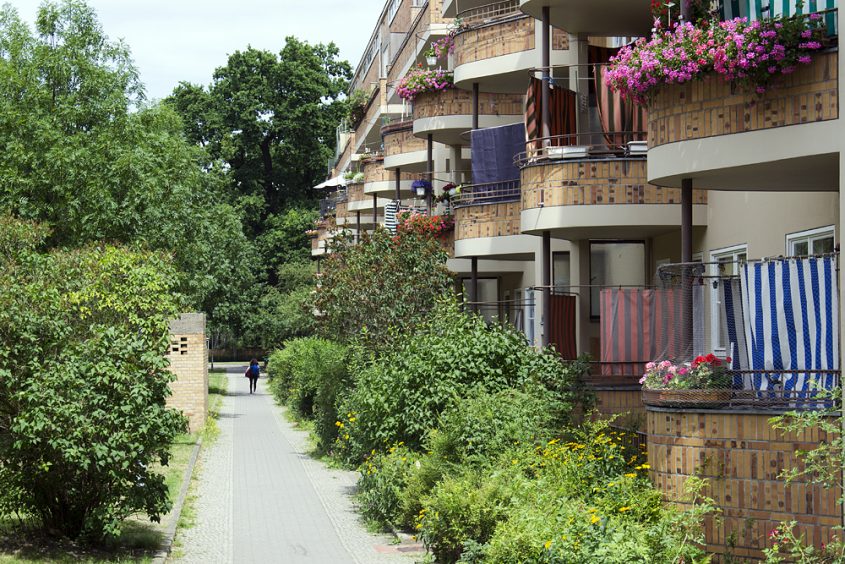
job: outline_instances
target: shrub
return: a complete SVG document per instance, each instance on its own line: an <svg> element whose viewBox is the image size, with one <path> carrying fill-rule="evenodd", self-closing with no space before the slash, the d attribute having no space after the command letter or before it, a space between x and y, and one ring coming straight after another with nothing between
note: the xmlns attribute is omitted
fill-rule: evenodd
<svg viewBox="0 0 845 564"><path fill-rule="evenodd" d="M525 342L524 336L510 328L497 325L488 326L480 316L462 313L454 300L442 300L436 309L414 334L398 340L392 349L376 360L356 364L352 370L356 378L355 388L343 405L342 413L355 413L355 422L343 421L348 438L338 444L339 453L347 462L359 463L367 453L401 441L413 449L419 449L427 432L436 426L438 417L444 410L461 397L537 383L547 380L557 380L567 391L559 395L560 401L568 404L570 414L580 395L577 385L577 376L553 354L537 352Z"/></svg>
<svg viewBox="0 0 845 564"><path fill-rule="evenodd" d="M346 346L316 337L305 337L285 342L283 350L273 352L268 362L268 370L271 390L278 401L286 404L298 417L315 420L315 430L321 448L326 449L336 440L338 414L336 400L339 392L347 386L349 381L346 365L348 350Z"/></svg>
<svg viewBox="0 0 845 564"><path fill-rule="evenodd" d="M4 248L0 261L0 467L0 512L38 516L48 530L58 531L70 537L116 535L125 517L142 511L155 521L171 507L163 476L153 471L154 463L168 464L171 441L186 426L183 416L165 405L172 377L165 354L169 346L169 322L179 310L172 293L177 276L169 261L158 255L110 247L43 254L34 252L34 240L9 245L9 231L0 236Z"/></svg>
<svg viewBox="0 0 845 564"><path fill-rule="evenodd" d="M535 440L546 440L551 432L548 425L549 415L542 400L526 393L511 389L507 389L498 392L486 393L459 399L447 409L440 418L438 429L429 435L428 446L434 456L456 464L488 464L517 443L533 445Z"/></svg>
<svg viewBox="0 0 845 564"><path fill-rule="evenodd" d="M492 536L498 522L504 518L512 492L514 476L506 472L497 473L491 476L477 471L469 471L459 477L447 477L436 485L430 497L425 500L425 507L420 511L417 527L421 539L437 558L438 562L457 562L464 550L464 545L469 542L484 544Z"/></svg>
<svg viewBox="0 0 845 564"><path fill-rule="evenodd" d="M366 517L385 527L397 527L403 525L403 502L405 490L410 476L420 467L420 455L411 451L401 443L392 447L383 453L373 453L361 467L361 477L358 483L359 493L358 500L361 511Z"/></svg>

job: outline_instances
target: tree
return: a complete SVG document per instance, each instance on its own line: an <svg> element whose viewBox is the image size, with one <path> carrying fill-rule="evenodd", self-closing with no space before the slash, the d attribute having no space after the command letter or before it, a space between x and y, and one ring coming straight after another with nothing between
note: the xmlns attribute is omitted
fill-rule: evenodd
<svg viewBox="0 0 845 564"><path fill-rule="evenodd" d="M447 256L440 242L429 232L411 229L401 231L396 237L384 229L379 229L369 237L364 237L357 246L347 239L340 239L332 253L325 258L316 298L316 307L321 313L319 318L320 330L329 338L346 341L361 337L374 350L384 349L397 333L405 333L413 329L435 305L437 298L446 294L453 288L451 274L446 267Z"/></svg>
<svg viewBox="0 0 845 564"><path fill-rule="evenodd" d="M337 60L338 50L334 43L312 45L289 36L279 54L251 48L231 54L226 65L217 69L208 88L186 83L180 84L168 100L184 118L187 133L194 142L207 147L212 158L224 160L230 168L234 190L242 196L260 196L264 204L260 219L279 212L292 203L309 199L310 189L325 172L325 165L334 148L335 127L347 110L345 101L340 99L347 87L351 72L349 63ZM260 223L254 223L255 232L260 232Z"/></svg>
<svg viewBox="0 0 845 564"><path fill-rule="evenodd" d="M141 510L155 521L171 507L164 478L153 470L153 463L167 464L172 440L186 426L183 416L165 405L171 379L165 355L169 344L168 322L179 310L180 303L173 297L177 277L171 263L160 255L108 246L46 253L37 251L48 231L40 226L0 217L0 403L0 512L36 515L47 529L75 538L83 534L95 537L119 533L121 520Z"/></svg>

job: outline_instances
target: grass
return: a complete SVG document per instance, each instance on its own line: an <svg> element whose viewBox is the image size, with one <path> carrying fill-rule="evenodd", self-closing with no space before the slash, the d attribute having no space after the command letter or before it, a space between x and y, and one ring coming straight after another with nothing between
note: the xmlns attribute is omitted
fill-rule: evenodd
<svg viewBox="0 0 845 564"><path fill-rule="evenodd" d="M164 538L163 525L151 523L140 515L129 519L125 522L120 536L97 547L90 547L64 539L56 539L43 534L35 521L0 518L0 564L25 562L35 564L47 563L72 564L97 564L109 562L127 562L150 563ZM226 392L227 379L224 374L209 374L209 417L205 428L199 433L179 435L173 442L169 464L158 469L164 475L171 500L175 501L181 489L184 474L197 440L201 437L205 444L211 444L219 433L216 421ZM196 516L190 492L179 519L179 527L195 521ZM162 523L166 523L170 516L162 516ZM195 476L190 489L194 490Z"/></svg>
<svg viewBox="0 0 845 564"><path fill-rule="evenodd" d="M208 416L202 434L203 445L206 449L214 442L219 435L219 427L217 423L224 396L227 392L228 381L226 375L221 373L209 373L209 393ZM182 548L178 531L192 528L196 523L197 517L196 508L198 483L202 470L200 461L193 473L186 499L177 525L177 534L172 549L172 555L177 558L182 555Z"/></svg>

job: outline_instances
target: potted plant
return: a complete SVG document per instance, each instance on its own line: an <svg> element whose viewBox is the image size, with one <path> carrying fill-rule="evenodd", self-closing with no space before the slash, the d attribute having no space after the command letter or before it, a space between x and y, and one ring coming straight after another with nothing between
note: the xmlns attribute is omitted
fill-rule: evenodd
<svg viewBox="0 0 845 564"><path fill-rule="evenodd" d="M424 55L428 66L431 67L436 66L438 58L436 51L435 43L432 42L427 50L425 51Z"/></svg>
<svg viewBox="0 0 845 564"><path fill-rule="evenodd" d="M729 368L730 358L720 359L711 353L705 356L698 356L691 362L676 364L669 360L647 363L645 372L640 380L643 387L643 403L649 405L683 407L717 407L728 403L732 394L732 376Z"/></svg>

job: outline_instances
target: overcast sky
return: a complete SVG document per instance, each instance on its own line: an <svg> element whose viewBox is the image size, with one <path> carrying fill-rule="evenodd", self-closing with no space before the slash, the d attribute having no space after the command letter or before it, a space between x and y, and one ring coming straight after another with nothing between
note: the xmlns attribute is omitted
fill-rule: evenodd
<svg viewBox="0 0 845 564"><path fill-rule="evenodd" d="M106 34L113 39L123 38L130 47L150 99L166 97L181 80L207 85L215 68L225 64L227 55L248 45L276 52L282 48L286 36L293 35L312 43L326 43L333 41L338 45L341 57L355 66L360 59L385 0L224 0L87 0L97 12ZM8 0L26 21L33 22L40 0Z"/></svg>

